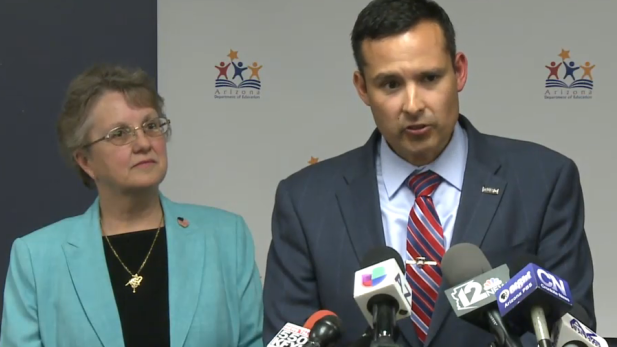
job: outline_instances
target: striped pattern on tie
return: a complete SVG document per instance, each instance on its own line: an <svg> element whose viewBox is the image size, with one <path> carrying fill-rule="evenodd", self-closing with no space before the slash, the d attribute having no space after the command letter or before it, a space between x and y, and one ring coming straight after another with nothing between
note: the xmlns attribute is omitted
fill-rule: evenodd
<svg viewBox="0 0 617 347"><path fill-rule="evenodd" d="M440 176L431 171L427 171L412 176L408 183L416 198L409 215L408 224L407 243L406 247L409 259L416 259L423 256L427 260L437 261L438 265L426 265L422 267L406 264L406 276L413 291L412 314L412 319L416 333L423 343L426 339L442 278L440 264L445 251L444 247L443 230L441 223L430 195L434 192L442 181Z"/></svg>

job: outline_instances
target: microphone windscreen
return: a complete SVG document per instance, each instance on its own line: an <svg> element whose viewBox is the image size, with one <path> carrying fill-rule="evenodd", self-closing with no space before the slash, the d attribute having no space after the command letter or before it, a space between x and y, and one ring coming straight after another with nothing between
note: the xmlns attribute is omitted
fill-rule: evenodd
<svg viewBox="0 0 617 347"><path fill-rule="evenodd" d="M405 267L402 258L397 251L392 248L385 246L381 247L377 247L370 250L361 261L360 266L362 268L366 268L387 260L390 259L394 259L398 265L402 273L405 273Z"/></svg>
<svg viewBox="0 0 617 347"><path fill-rule="evenodd" d="M486 272L492 270L490 263L482 251L475 245L468 243L462 243L453 246L445 253L441 263L441 270L446 283L451 287L455 286L469 280Z"/></svg>
<svg viewBox="0 0 617 347"><path fill-rule="evenodd" d="M312 329L314 325L316 322L324 317L329 316L333 316L337 317L337 316L334 312L327 310L319 310L311 315L306 321L303 328Z"/></svg>
<svg viewBox="0 0 617 347"><path fill-rule="evenodd" d="M510 272L510 276L513 277L529 264L534 264L542 268L545 268L545 264L538 256L531 254L523 254L518 257L510 263L509 262L508 267Z"/></svg>

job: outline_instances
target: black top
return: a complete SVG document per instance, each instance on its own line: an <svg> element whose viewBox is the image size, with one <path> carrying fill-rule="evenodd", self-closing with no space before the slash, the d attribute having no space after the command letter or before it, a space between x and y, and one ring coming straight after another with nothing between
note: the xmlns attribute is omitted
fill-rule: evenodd
<svg viewBox="0 0 617 347"><path fill-rule="evenodd" d="M166 229L162 227L152 251L141 273L139 273L143 278L140 285L136 289L134 294L131 285L126 285L132 277L124 268L113 253L105 239L103 241L109 274L122 326L125 347L170 347L169 308ZM143 262L152 244L157 230L155 229L110 236L109 241L122 261L134 275Z"/></svg>

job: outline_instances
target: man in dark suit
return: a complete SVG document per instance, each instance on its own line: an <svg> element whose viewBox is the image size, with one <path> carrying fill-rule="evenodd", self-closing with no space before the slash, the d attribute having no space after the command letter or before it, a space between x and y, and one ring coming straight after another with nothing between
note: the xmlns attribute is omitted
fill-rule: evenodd
<svg viewBox="0 0 617 347"><path fill-rule="evenodd" d="M538 254L546 268L569 282L574 300L585 308L595 323L592 287L593 265L584 227L584 204L578 169L572 160L541 145L482 134L459 111L458 93L463 90L467 77L467 60L464 54L456 52L455 33L448 16L438 4L424 0L373 0L359 15L352 33L352 45L358 69L353 80L362 101L371 109L377 128L364 146L304 169L281 181L277 189L272 222L272 241L268 256L264 292L264 341L268 343L287 321L301 325L315 310L326 309L336 312L344 324L343 345L357 339L368 326L353 298L354 272L360 269L360 260L374 247L387 245L398 251L404 260L421 256L440 262L445 251L452 245L465 242L477 245L495 267L524 254ZM413 290L412 318L398 321L403 346L433 346L437 347L488 346L494 339L490 334L456 318L444 294L444 285L438 271L407 265L407 278ZM528 334L523 337L526 345L535 346L534 337Z"/></svg>

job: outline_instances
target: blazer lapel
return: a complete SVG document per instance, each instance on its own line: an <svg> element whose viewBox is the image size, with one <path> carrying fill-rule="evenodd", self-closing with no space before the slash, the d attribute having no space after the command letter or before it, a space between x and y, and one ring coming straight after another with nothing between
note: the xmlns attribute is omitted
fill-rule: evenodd
<svg viewBox="0 0 617 347"><path fill-rule="evenodd" d="M336 192L339 205L357 260L361 262L366 253L377 246L386 246L380 207L375 165L376 145L380 138L380 134L376 130L365 145L359 151L355 162L350 163L344 176L346 184ZM414 331L411 319L405 319L397 323L402 336L414 347L421 347L420 341Z"/></svg>
<svg viewBox="0 0 617 347"><path fill-rule="evenodd" d="M346 184L339 189L336 194L341 212L357 259L361 262L366 253L377 246L385 246L385 238L381 218L378 189L374 164L376 143L380 135L375 131L365 146L361 148L356 162L349 165L344 176Z"/></svg>
<svg viewBox="0 0 617 347"><path fill-rule="evenodd" d="M183 215L177 205L161 195L161 199L165 215L165 223L167 232L169 293L169 304L171 347L183 347L193 319L202 288L201 289L206 248L203 237L199 237L198 229L205 227L197 225L195 221L191 221L189 216Z"/></svg>
<svg viewBox="0 0 617 347"><path fill-rule="evenodd" d="M505 190L507 182L496 174L502 165L490 151L490 147L484 143L483 135L478 132L464 116L460 116L460 123L467 133L468 137L468 155L460 200L452 238L451 246L460 243L472 243L479 247L482 243ZM449 314L452 310L448 301L442 291L449 287L442 280L442 285L432 318L425 346L428 346L437 334Z"/></svg>
<svg viewBox="0 0 617 347"><path fill-rule="evenodd" d="M94 203L82 217L84 222L72 232L63 248L72 282L89 321L104 347L123 347L124 343L121 324L109 275L102 240L102 235L99 222L99 202L98 197Z"/></svg>
<svg viewBox="0 0 617 347"><path fill-rule="evenodd" d="M461 116L461 124L468 134L469 150L460 203L454 228L452 245L465 242L474 244L480 248L491 222L504 194L507 184L503 178L497 175L501 165L489 145L485 143L484 136L477 131L465 117Z"/></svg>

